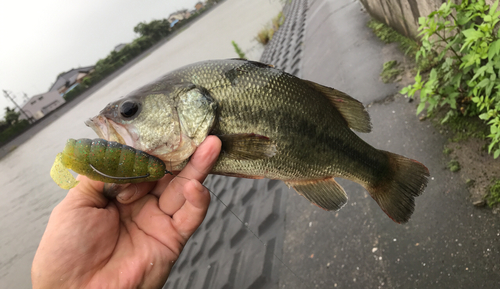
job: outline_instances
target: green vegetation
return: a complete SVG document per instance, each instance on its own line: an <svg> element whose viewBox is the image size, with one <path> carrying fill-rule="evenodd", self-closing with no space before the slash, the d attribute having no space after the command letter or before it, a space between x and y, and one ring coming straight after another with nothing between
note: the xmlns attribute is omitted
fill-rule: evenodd
<svg viewBox="0 0 500 289"><path fill-rule="evenodd" d="M207 0L206 3L206 5L214 5L220 3L218 2L222 2L222 0Z"/></svg>
<svg viewBox="0 0 500 289"><path fill-rule="evenodd" d="M489 188L489 192L487 196L486 197L486 201L489 206L492 207L497 204L500 204L500 180L495 180Z"/></svg>
<svg viewBox="0 0 500 289"><path fill-rule="evenodd" d="M420 92L420 103L417 109L417 114L426 109L428 114L432 114L441 109L448 111L442 121L446 122L456 117L478 117L488 125L489 129L487 137L490 141L488 151L497 159L500 155L500 80L497 73L500 68L500 33L494 28L499 21L500 12L497 12L498 0L491 7L485 4L484 0L464 0L459 4L455 4L450 0L426 17L421 17L419 21L422 40L422 45L416 54L416 58L435 58L436 64L431 70L428 76L424 77L421 70L417 73L414 84L404 88L401 93L414 97L416 93Z"/></svg>
<svg viewBox="0 0 500 289"><path fill-rule="evenodd" d="M148 23L142 22L136 25L133 30L142 37L150 37L154 41L158 41L162 38L168 36L170 32L170 23L166 18L161 20L153 20Z"/></svg>
<svg viewBox="0 0 500 289"><path fill-rule="evenodd" d="M396 78L396 77L404 70L398 67L399 66L396 60L392 60L387 62L383 64L383 69L380 75L382 79L383 82L386 83L393 82Z"/></svg>
<svg viewBox="0 0 500 289"><path fill-rule="evenodd" d="M450 160L450 161L447 166L450 171L452 172L456 172L460 170L461 169L460 165L458 161L454 159Z"/></svg>
<svg viewBox="0 0 500 289"><path fill-rule="evenodd" d="M246 59L245 53L243 52L235 41L232 41L232 44L234 48L236 53L237 53L238 57L242 59Z"/></svg>
<svg viewBox="0 0 500 289"><path fill-rule="evenodd" d="M31 124L26 120L19 120L20 114L13 109L9 108L10 107L5 107L5 111L4 120L0 120L0 146L6 143L10 140L17 135L21 133Z"/></svg>
<svg viewBox="0 0 500 289"><path fill-rule="evenodd" d="M274 34L281 26L283 24L285 19L281 11L280 13L271 20L271 23L260 30L255 38L257 41L263 45L266 45L272 38Z"/></svg>
<svg viewBox="0 0 500 289"><path fill-rule="evenodd" d="M372 19L367 23L368 27L372 29L376 36L386 43L398 43L401 50L407 55L414 57L418 51L419 47L417 42L402 35L397 32L385 24Z"/></svg>
<svg viewBox="0 0 500 289"><path fill-rule="evenodd" d="M454 150L450 148L445 146L443 150L443 154L448 155L452 153L453 151Z"/></svg>
<svg viewBox="0 0 500 289"><path fill-rule="evenodd" d="M459 114L450 117L443 126L442 119L446 112L440 112L432 115L431 122L441 133L445 134L449 137L448 142L460 142L468 139L473 138L481 140L488 140L488 135L490 130L487 124L475 116L466 116ZM486 147L485 152L487 149L487 144Z"/></svg>
<svg viewBox="0 0 500 289"><path fill-rule="evenodd" d="M474 186L475 182L475 180L471 179L466 179L466 180L465 182L467 187L471 187Z"/></svg>
<svg viewBox="0 0 500 289"><path fill-rule="evenodd" d="M406 37L400 34L396 31L390 27L385 24L372 19L366 24L370 27L377 37L386 43L398 43L399 49L405 53L408 56L415 59L417 67L420 71L424 72L430 70L430 68L436 64L436 60L434 55L430 53L427 57L416 57L419 50L420 46L416 41Z"/></svg>

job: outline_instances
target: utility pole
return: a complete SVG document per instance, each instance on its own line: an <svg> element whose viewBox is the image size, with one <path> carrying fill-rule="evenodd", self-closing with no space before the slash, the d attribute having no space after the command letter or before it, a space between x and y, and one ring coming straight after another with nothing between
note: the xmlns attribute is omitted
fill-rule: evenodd
<svg viewBox="0 0 500 289"><path fill-rule="evenodd" d="M5 97L11 100L14 104L24 116L25 116L29 123L31 123L31 120L21 107L19 107L19 106L15 101L11 95L5 90L3 90Z"/></svg>

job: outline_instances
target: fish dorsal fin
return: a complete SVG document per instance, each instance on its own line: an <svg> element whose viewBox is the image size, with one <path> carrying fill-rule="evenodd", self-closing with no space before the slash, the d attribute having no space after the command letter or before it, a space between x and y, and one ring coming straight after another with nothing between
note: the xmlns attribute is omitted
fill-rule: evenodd
<svg viewBox="0 0 500 289"><path fill-rule="evenodd" d="M307 180L286 182L287 185L293 187L299 194L303 196L311 202L320 207L326 210L339 210L347 201L347 196L343 188L332 178L328 179L320 180Z"/></svg>
<svg viewBox="0 0 500 289"><path fill-rule="evenodd" d="M222 143L221 153L225 154L225 156L232 159L245 160L252 160L270 158L276 154L276 144L266 136L250 133L248 134L238 134L218 135L218 136Z"/></svg>
<svg viewBox="0 0 500 289"><path fill-rule="evenodd" d="M307 84L323 94L323 95L329 99L331 104L340 112L343 117L347 122L349 127L354 130L361 132L370 132L372 128L369 115L362 103L346 94L342 92L335 89L318 84L310 81L304 80Z"/></svg>
<svg viewBox="0 0 500 289"><path fill-rule="evenodd" d="M244 58L230 58L227 60L235 60L244 61L250 64L252 64L261 68L274 68L274 65L260 62L256 61L249 60Z"/></svg>

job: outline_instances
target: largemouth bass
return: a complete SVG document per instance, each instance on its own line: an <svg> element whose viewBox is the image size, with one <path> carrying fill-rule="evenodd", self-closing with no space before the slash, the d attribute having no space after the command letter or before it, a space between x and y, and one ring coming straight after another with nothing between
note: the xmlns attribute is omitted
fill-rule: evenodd
<svg viewBox="0 0 500 289"><path fill-rule="evenodd" d="M359 138L352 130L360 132L371 132L371 125L369 115L362 104L343 92L309 81L301 79L265 64L239 59L198 62L176 70L108 105L96 116L86 122L101 138L122 143L158 157L175 170L179 170L184 166L199 144L210 134L218 136L222 142L222 151L213 169L213 174L256 179L265 178L282 180L311 202L326 210L339 210L347 201L347 194L333 178L341 177L361 184L389 217L399 223L407 222L414 210L414 198L424 192L429 174L428 169L417 161L392 153L376 149Z"/></svg>

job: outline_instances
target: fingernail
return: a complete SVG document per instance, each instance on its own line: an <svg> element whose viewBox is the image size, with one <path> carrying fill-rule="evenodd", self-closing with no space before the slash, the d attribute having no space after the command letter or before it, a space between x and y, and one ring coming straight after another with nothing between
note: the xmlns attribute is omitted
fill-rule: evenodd
<svg viewBox="0 0 500 289"><path fill-rule="evenodd" d="M119 186L118 184L110 183L105 183L103 189L103 195L110 200L115 198L119 192Z"/></svg>
<svg viewBox="0 0 500 289"><path fill-rule="evenodd" d="M133 184L135 185L131 186L128 187L117 195L117 198L123 201L127 201L131 199L137 192L138 190L137 185Z"/></svg>

